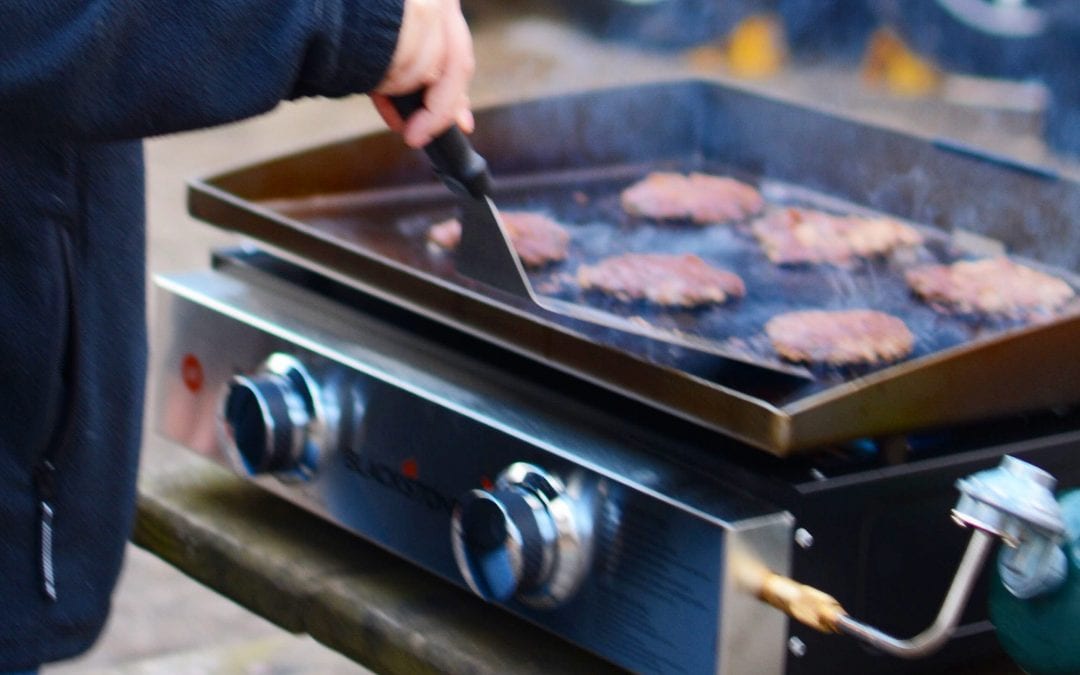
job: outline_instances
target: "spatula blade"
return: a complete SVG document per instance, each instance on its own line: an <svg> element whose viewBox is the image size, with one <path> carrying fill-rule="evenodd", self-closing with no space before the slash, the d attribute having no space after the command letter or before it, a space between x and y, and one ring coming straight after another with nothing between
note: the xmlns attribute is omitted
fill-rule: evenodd
<svg viewBox="0 0 1080 675"><path fill-rule="evenodd" d="M515 252L508 233L495 206L489 197L458 196L462 214L462 236L456 253L455 262L458 273L528 300L534 300L530 285L521 262Z"/></svg>

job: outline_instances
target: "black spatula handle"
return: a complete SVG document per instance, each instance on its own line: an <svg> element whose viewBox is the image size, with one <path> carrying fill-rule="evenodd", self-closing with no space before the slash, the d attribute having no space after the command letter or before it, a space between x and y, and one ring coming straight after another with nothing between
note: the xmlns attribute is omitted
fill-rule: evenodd
<svg viewBox="0 0 1080 675"><path fill-rule="evenodd" d="M431 141L424 149L440 179L453 191L479 198L491 194L491 180L485 159L477 153L466 136L457 126L454 125ZM402 119L406 119L423 106L423 91L389 98Z"/></svg>

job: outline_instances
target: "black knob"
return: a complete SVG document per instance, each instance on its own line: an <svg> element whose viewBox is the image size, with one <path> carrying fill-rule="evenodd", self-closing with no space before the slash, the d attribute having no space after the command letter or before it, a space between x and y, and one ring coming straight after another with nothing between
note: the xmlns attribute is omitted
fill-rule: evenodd
<svg viewBox="0 0 1080 675"><path fill-rule="evenodd" d="M520 592L528 592L544 580L551 567L551 551L556 534L554 524L542 501L527 491L514 486L492 492L477 490L470 491L459 501L454 514L454 545L459 564L467 580L476 592L487 600L505 601Z"/></svg>
<svg viewBox="0 0 1080 675"><path fill-rule="evenodd" d="M304 438L304 429L310 418L305 401L296 391L293 383L282 375L266 374L255 377L235 376L229 384L223 408L224 421L229 435L247 472L251 474L284 471L295 467Z"/></svg>
<svg viewBox="0 0 1080 675"><path fill-rule="evenodd" d="M549 609L565 603L574 596L588 572L592 559L592 514L596 507L595 492L580 473L572 474L572 490L556 476L533 464L518 461L500 472L491 490L472 490L460 498L451 518L451 541L457 565L466 583L475 593L488 600L504 602L513 598L536 608Z"/></svg>
<svg viewBox="0 0 1080 675"><path fill-rule="evenodd" d="M219 397L218 420L218 441L220 448L241 475L250 476L268 473L285 482L310 480L315 474L323 448L332 447L336 437L327 420L327 410L337 410L337 399L330 388L321 387L297 358L281 351L272 354L251 374L233 376L223 387Z"/></svg>

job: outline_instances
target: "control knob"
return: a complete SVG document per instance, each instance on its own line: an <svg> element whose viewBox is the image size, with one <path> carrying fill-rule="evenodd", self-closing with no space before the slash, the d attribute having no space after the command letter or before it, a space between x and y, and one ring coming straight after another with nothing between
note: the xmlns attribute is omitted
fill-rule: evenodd
<svg viewBox="0 0 1080 675"><path fill-rule="evenodd" d="M284 353L274 353L251 375L234 375L225 386L220 398L219 417L219 432L220 440L231 462L240 473L251 476L270 473L284 480L303 480L311 477L315 469L325 427L318 387L306 368L296 358Z"/></svg>
<svg viewBox="0 0 1080 675"><path fill-rule="evenodd" d="M561 480L532 464L514 463L500 474L491 490L471 490L460 499L452 514L452 544L457 565L470 588L486 600L505 601L515 598L536 607L554 607L571 598L584 578L591 560L591 522L578 500L571 497Z"/></svg>

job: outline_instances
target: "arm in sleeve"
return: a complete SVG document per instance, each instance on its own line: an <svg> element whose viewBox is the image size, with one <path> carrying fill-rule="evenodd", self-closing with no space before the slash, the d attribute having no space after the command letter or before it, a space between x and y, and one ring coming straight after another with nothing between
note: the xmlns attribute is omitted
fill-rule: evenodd
<svg viewBox="0 0 1080 675"><path fill-rule="evenodd" d="M91 140L135 138L220 124L268 111L284 99L315 95L338 96L369 91L381 80L393 56L403 12L403 0L0 0L0 132L64 135Z"/></svg>

